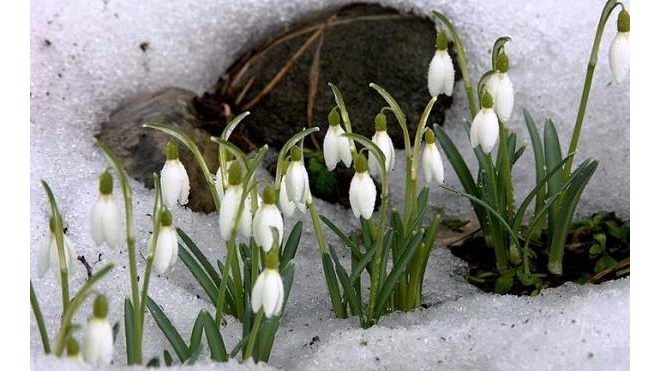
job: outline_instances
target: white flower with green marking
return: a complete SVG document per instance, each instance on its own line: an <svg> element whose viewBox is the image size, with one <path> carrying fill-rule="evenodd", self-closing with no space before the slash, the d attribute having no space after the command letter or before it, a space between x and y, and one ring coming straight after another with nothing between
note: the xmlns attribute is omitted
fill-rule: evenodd
<svg viewBox="0 0 660 371"><path fill-rule="evenodd" d="M451 57L448 52L448 46L446 34L442 31L440 31L437 36L436 43L436 50L429 67L428 74L428 89L431 96L437 96L444 93L447 96L451 96L453 91L455 72Z"/></svg>
<svg viewBox="0 0 660 371"><path fill-rule="evenodd" d="M441 185L444 181L444 169L440 153L435 143L435 136L432 130L427 130L425 134L425 145L422 154L422 167L427 185L433 181Z"/></svg>
<svg viewBox="0 0 660 371"><path fill-rule="evenodd" d="M487 91L482 99L482 107L473 120L470 130L470 136L472 149L478 146L487 154L492 151L499 138L499 125L497 116L493 108L493 99Z"/></svg>
<svg viewBox="0 0 660 371"><path fill-rule="evenodd" d="M349 199L352 211L356 217L362 217L366 219L370 219L374 211L376 196L376 188L373 180L367 171L367 166L365 157L360 153L355 160L355 173L351 181L349 188Z"/></svg>
<svg viewBox="0 0 660 371"><path fill-rule="evenodd" d="M383 113L379 113L375 119L375 133L372 140L384 154L385 158L385 166L388 172L394 168L395 156L395 151L393 143L390 137L387 133L387 124L386 117ZM380 176L381 170L377 160L373 154L369 152L368 165L369 173L373 176Z"/></svg>
<svg viewBox="0 0 660 371"><path fill-rule="evenodd" d="M335 169L337 164L342 161L347 168L352 164L352 157L349 139L343 136L345 132L343 128L341 127L339 114L334 108L328 116L329 126L323 144L323 152L326 165L328 170L331 171Z"/></svg>
<svg viewBox="0 0 660 371"><path fill-rule="evenodd" d="M284 177L286 184L287 199L291 202L295 204L298 209L303 213L306 209L307 201L310 196L308 173L305 168L301 150L296 146L294 146L291 151L291 161Z"/></svg>
<svg viewBox="0 0 660 371"><path fill-rule="evenodd" d="M283 220L282 215L275 204L276 194L275 190L271 188L264 189L264 197L263 202L254 215L252 223L253 237L257 246L261 247L266 252L270 251L273 245L274 237L271 228L277 229L277 246L281 245L283 237Z"/></svg>
<svg viewBox="0 0 660 371"><path fill-rule="evenodd" d="M626 10L622 10L619 14L617 24L618 31L610 46L609 53L609 62L614 77L617 83L621 84L626 78L630 69L630 15Z"/></svg>
<svg viewBox="0 0 660 371"><path fill-rule="evenodd" d="M118 207L112 198L113 182L112 177L107 170L100 176L99 189L100 194L92 210L90 218L91 224L91 233L95 244L99 246L105 242L111 248L117 248L120 238L120 215Z"/></svg>
<svg viewBox="0 0 660 371"><path fill-rule="evenodd" d="M167 159L162 170L160 176L161 186L164 202L169 208L173 208L177 202L181 205L185 205L188 201L190 186L189 178L185 169L178 156L178 146L173 140L168 143L166 151Z"/></svg>
<svg viewBox="0 0 660 371"><path fill-rule="evenodd" d="M492 75L488 77L485 88L493 99L494 108L495 112L501 121L505 122L509 121L511 115L513 110L514 100L514 92L512 83L508 75L509 63L509 59L503 50L497 57L496 66L496 70Z"/></svg>

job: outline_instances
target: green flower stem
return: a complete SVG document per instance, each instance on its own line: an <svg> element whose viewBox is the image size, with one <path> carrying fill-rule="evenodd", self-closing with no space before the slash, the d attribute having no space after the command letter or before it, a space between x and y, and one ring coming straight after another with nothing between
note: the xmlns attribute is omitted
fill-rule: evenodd
<svg viewBox="0 0 660 371"><path fill-rule="evenodd" d="M243 361L245 361L251 357L252 355L257 336L263 315L264 315L263 308L261 308L257 314L254 320L253 326L251 330L249 340L247 346L246 351L243 356Z"/></svg>
<svg viewBox="0 0 660 371"><path fill-rule="evenodd" d="M492 213L488 218L491 221L493 241L492 241L496 259L496 267L500 273L508 269L508 250L506 242L505 244L506 237L503 233L499 221L494 219ZM492 208L496 210L499 216L506 216L502 211L502 206L499 201L495 170L494 168L491 154L486 154L486 175L488 179L487 186Z"/></svg>
<svg viewBox="0 0 660 371"><path fill-rule="evenodd" d="M467 65L467 60L466 53L459 35L454 26L447 17L435 10L431 12L445 25L452 35L457 55L458 64L463 77L464 85L470 111L472 117L476 116L478 110L477 101L474 96L472 83Z"/></svg>
<svg viewBox="0 0 660 371"><path fill-rule="evenodd" d="M70 303L70 297L68 277L68 270L65 252L63 229L61 215L59 212L55 198L49 184L42 180L41 182L46 192L50 207L51 215L54 222L53 231L51 231L55 236L58 253L58 257L61 283L62 310L63 314L67 310ZM50 220L49 222L49 229L50 227Z"/></svg>
<svg viewBox="0 0 660 371"><path fill-rule="evenodd" d="M144 317L146 310L146 304L148 295L148 291L155 253L161 226L162 198L160 186L160 180L157 174L154 173L154 181L155 197L153 211L152 210L153 217L152 238L148 247L148 252L146 262L146 266L143 281L143 285L141 293L140 310L141 320L140 318L140 323L144 323Z"/></svg>
<svg viewBox="0 0 660 371"><path fill-rule="evenodd" d="M87 280L85 283L77 293L73 299L65 312L63 312L60 330L57 333L55 340L54 354L59 357L63 354L72 326L71 322L74 315L80 306L92 292L92 289L95 283L108 273L114 266L113 264L108 264Z"/></svg>
<svg viewBox="0 0 660 371"><path fill-rule="evenodd" d="M131 290L134 324L133 328L134 332L134 360L135 364L142 364L142 316L140 312L142 307L140 304L140 296L137 278L137 268L135 246L135 237L133 227L132 193L125 173L118 160L102 142L95 138L94 143L114 168L120 181L121 188L124 198L125 210L126 234L129 265L129 279Z"/></svg>
<svg viewBox="0 0 660 371"><path fill-rule="evenodd" d="M328 83L332 91L343 122L345 126L345 132L352 133L352 127L348 112L345 105L342 94L341 93L337 86L332 83ZM349 137L349 144L352 157L354 162L357 155L356 147L353 139Z"/></svg>
<svg viewBox="0 0 660 371"><path fill-rule="evenodd" d="M576 151L578 144L589 97L593 77L598 58L598 52L601 41L604 28L610 15L617 5L624 6L615 0L609 0L604 6L597 28L587 68L584 85L574 128L569 148L567 153L572 153ZM567 181L570 176L572 170L573 156L567 162L564 168L563 175L563 180Z"/></svg>
<svg viewBox="0 0 660 371"><path fill-rule="evenodd" d="M235 246L232 238L231 240L226 243L227 249L227 255L226 259L225 266L222 273L222 278L218 292L218 297L216 301L216 308L215 321L217 326L220 326L222 322L222 316L224 311L225 297L227 289L227 283L229 276L229 261L235 258ZM242 301L238 298L235 298L238 307L238 301Z"/></svg>
<svg viewBox="0 0 660 371"><path fill-rule="evenodd" d="M30 301L38 328L40 336L44 351L47 355L51 352L48 334L39 304L38 299L34 290L31 280L30 281Z"/></svg>

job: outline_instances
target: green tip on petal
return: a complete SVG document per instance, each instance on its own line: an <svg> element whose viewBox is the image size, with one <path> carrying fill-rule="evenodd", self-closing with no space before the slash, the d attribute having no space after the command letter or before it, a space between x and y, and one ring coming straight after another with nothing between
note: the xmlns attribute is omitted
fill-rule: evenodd
<svg viewBox="0 0 660 371"><path fill-rule="evenodd" d="M108 311L108 303L106 297L103 295L98 295L95 300L94 303L93 310L93 314L95 318L103 319L106 318Z"/></svg>
<svg viewBox="0 0 660 371"><path fill-rule="evenodd" d="M436 48L439 50L447 50L448 46L448 43L446 34L445 34L444 30L442 30L438 32L436 40Z"/></svg>
<svg viewBox="0 0 660 371"><path fill-rule="evenodd" d="M294 161L301 161L302 159L302 153L299 147L297 146L293 146L291 150L291 160Z"/></svg>
<svg viewBox="0 0 660 371"><path fill-rule="evenodd" d="M68 339L66 351L67 351L67 356L73 357L78 355L80 351L78 342L72 337Z"/></svg>
<svg viewBox="0 0 660 371"><path fill-rule="evenodd" d="M171 140L167 143L166 148L166 152L167 160L174 160L179 158L178 147L178 146L175 140Z"/></svg>
<svg viewBox="0 0 660 371"><path fill-rule="evenodd" d="M337 110L337 107L334 107L330 112L328 116L328 121L330 126L338 126L340 123L340 116Z"/></svg>
<svg viewBox="0 0 660 371"><path fill-rule="evenodd" d="M425 142L428 144L434 144L435 142L435 136L433 131L431 130L426 130L425 135Z"/></svg>
<svg viewBox="0 0 660 371"><path fill-rule="evenodd" d="M231 165L228 172L228 180L230 185L238 185L241 183L242 179L242 174L241 170L240 165L237 160L231 164Z"/></svg>
<svg viewBox="0 0 660 371"><path fill-rule="evenodd" d="M104 195L108 195L112 194L113 186L113 180L112 176L108 170L105 170L101 175L99 179L99 189L100 193Z"/></svg>
<svg viewBox="0 0 660 371"><path fill-rule="evenodd" d="M486 108L486 109L494 107L492 106L494 105L492 96L487 92L486 91L482 97L482 103L481 101L482 108Z"/></svg>
<svg viewBox="0 0 660 371"><path fill-rule="evenodd" d="M263 202L266 204L272 204L270 205L276 204L277 194L277 193L274 188L270 187L266 187L268 188L264 189L263 196Z"/></svg>
<svg viewBox="0 0 660 371"><path fill-rule="evenodd" d="M505 52L503 51L497 56L496 63L496 69L501 73L505 73L508 71L509 67L509 59Z"/></svg>
<svg viewBox="0 0 660 371"><path fill-rule="evenodd" d="M361 153L359 153L356 158L355 163L355 169L357 173L367 172L367 160L365 156Z"/></svg>
<svg viewBox="0 0 660 371"><path fill-rule="evenodd" d="M387 119L385 114L381 112L382 113L377 114L375 118L375 127L376 131L386 131L387 127Z"/></svg>
<svg viewBox="0 0 660 371"><path fill-rule="evenodd" d="M164 208L161 212L161 226L167 227L172 225L173 219L172 213L166 208L164 206Z"/></svg>
<svg viewBox="0 0 660 371"><path fill-rule="evenodd" d="M630 14L624 9L622 10L621 10L618 16L617 24L618 32L630 32Z"/></svg>

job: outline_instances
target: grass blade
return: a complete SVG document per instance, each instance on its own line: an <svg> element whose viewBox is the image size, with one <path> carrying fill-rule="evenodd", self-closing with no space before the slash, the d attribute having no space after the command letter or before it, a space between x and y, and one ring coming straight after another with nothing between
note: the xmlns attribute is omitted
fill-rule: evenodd
<svg viewBox="0 0 660 371"><path fill-rule="evenodd" d="M134 324L133 315L133 309L131 301L129 298L125 298L124 305L124 316L125 334L126 350L127 364L129 365L134 364L135 357L134 356L134 333L133 328Z"/></svg>
<svg viewBox="0 0 660 371"><path fill-rule="evenodd" d="M45 355L50 353L50 344L48 339L48 335L40 308L38 300L31 281L30 279L30 300L33 311L38 328Z"/></svg>
<svg viewBox="0 0 660 371"><path fill-rule="evenodd" d="M349 247L353 254L360 258L363 256L359 249L358 245L345 234L331 221L323 215L319 215L320 219L329 227L346 246Z"/></svg>
<svg viewBox="0 0 660 371"><path fill-rule="evenodd" d="M219 331L212 316L207 312L203 310L204 325L204 329L211 354L211 359L218 362L228 362L228 357L225 346L222 336Z"/></svg>
<svg viewBox="0 0 660 371"><path fill-rule="evenodd" d="M179 228L176 228L176 231L186 247L192 252L195 257L199 262L209 278L211 278L216 287L220 285L221 279L211 263L198 247L192 240L184 231Z"/></svg>
<svg viewBox="0 0 660 371"><path fill-rule="evenodd" d="M183 261L184 264L206 293L212 303L215 303L218 297L218 289L205 272L201 267L182 245L180 243L180 247L178 253L179 258Z"/></svg>
<svg viewBox="0 0 660 371"><path fill-rule="evenodd" d="M149 296L147 296L147 307L149 310L156 323L174 350L181 362L185 362L189 357L190 355L188 347L179 333L165 314L154 300Z"/></svg>
<svg viewBox="0 0 660 371"><path fill-rule="evenodd" d="M556 129L552 121L548 119L545 124L544 133L545 163L545 169L554 169L561 161L562 157L560 145ZM562 186L562 174L556 172L548 181L547 185L548 192L546 197L551 197L559 192L559 190ZM548 230L550 235L554 235L554 227L557 222L558 205L556 204L548 210Z"/></svg>
<svg viewBox="0 0 660 371"><path fill-rule="evenodd" d="M204 322L203 309L198 315L195 322L190 336L189 353L191 355L199 352L201 345L201 340L204 327L203 328Z"/></svg>
<svg viewBox="0 0 660 371"><path fill-rule="evenodd" d="M289 261L295 257L299 244L301 236L302 230L302 221L298 221L290 232L289 236L286 241L280 259L280 263L285 266Z"/></svg>
<svg viewBox="0 0 660 371"><path fill-rule="evenodd" d="M343 289L344 295L350 307L352 315L357 315L360 320L361 325L363 321L362 312L362 308L361 297L359 300L357 297L353 287L346 271L341 264L337 255L334 249L331 244L328 244L331 256L335 264L336 268L337 275L341 284Z"/></svg>
<svg viewBox="0 0 660 371"><path fill-rule="evenodd" d="M341 318L346 318L346 313L342 302L338 284L337 279L336 273L329 253L326 252L322 254L322 264L325 278L328 289L330 295L333 308L336 317Z"/></svg>

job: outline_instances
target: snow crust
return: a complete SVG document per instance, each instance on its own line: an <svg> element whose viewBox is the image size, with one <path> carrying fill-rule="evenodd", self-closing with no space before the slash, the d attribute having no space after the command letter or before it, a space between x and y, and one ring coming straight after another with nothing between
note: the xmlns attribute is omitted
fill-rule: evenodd
<svg viewBox="0 0 660 371"><path fill-rule="evenodd" d="M178 2L111 0L99 1L41 0L31 1L31 72L30 167L31 253L30 270L52 340L61 308L58 288L51 273L37 279L36 254L47 233L48 206L39 180L48 181L57 197L70 238L78 252L92 262L103 254L95 270L112 260L117 266L97 288L109 296L111 321L121 320L122 302L129 292L125 246L117 251L94 247L89 231L89 214L97 194L97 177L107 164L92 144L91 137L114 108L136 96L172 85L203 93L240 54L290 22L317 11L348 4L342 0L303 1L250 0L239 2L227 0ZM473 370L560 369L570 370L629 369L630 280L625 279L596 286L565 285L533 298L484 294L465 282L466 265L443 248L436 248L430 257L423 302L430 307L410 313L394 313L370 330L361 330L355 320L336 320L332 315L309 219L306 215L293 290L269 365L218 365L202 360L190 370L309 369ZM497 1L390 0L381 3L425 15L434 7L449 16L462 34L473 79L487 68L493 39L504 34L513 38L506 48L511 61L510 75L516 92L516 103L510 126L528 143L521 108L528 108L540 126L545 117L553 117L566 150L582 89L583 77L602 3L596 0L543 2ZM629 215L629 81L620 86L614 83L605 54L615 31L614 17L605 31L577 160L595 156L602 161L579 207L580 216L606 209ZM153 277L150 292L185 337L189 335L195 314L202 308L213 309L182 263L165 277ZM224 257L215 215L199 215L184 209L175 209L173 222L184 229L212 259ZM149 237L152 192L132 180L137 243L143 253ZM87 366L43 356L35 321L31 318L31 368L37 370L86 370ZM462 85L454 91L455 103L447 117L447 130L454 139L465 135L459 122L468 116ZM469 204L441 190L431 192L431 203L451 215L470 216ZM147 313L144 350L146 360L170 347ZM516 173L518 199L530 188L534 178L530 147ZM357 225L349 210L318 200L319 211L346 228ZM230 319L222 334L228 344L236 344L241 326ZM112 369L125 369L123 336L119 337ZM84 268L78 264L70 286L75 290L85 282ZM391 193L400 194L403 165L398 161ZM460 187L453 171L445 161L447 185ZM91 302L86 304L76 320L81 324L91 312ZM465 154L470 154L468 140L455 139ZM326 228L327 240L339 245ZM138 272L144 271L143 261L138 261ZM146 41L149 45L144 52L139 46ZM433 44L427 47L431 61Z"/></svg>

